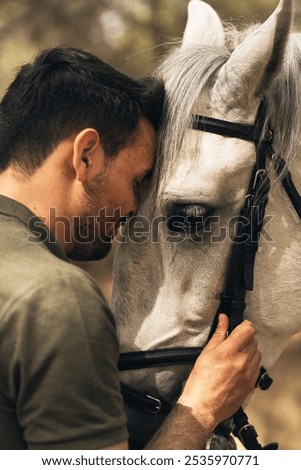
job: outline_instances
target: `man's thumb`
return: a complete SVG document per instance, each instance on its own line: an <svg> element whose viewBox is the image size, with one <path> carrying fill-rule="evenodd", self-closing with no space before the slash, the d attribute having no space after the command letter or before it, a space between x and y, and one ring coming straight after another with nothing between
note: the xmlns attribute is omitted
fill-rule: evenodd
<svg viewBox="0 0 301 470"><path fill-rule="evenodd" d="M221 313L219 315L217 328L216 329L210 340L204 349L204 352L207 352L222 343L227 337L227 332L229 324L229 320L226 314Z"/></svg>

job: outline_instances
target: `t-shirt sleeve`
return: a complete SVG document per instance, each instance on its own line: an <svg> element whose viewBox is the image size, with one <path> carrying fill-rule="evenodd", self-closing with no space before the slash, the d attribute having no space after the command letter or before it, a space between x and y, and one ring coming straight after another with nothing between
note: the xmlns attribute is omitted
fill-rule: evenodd
<svg viewBox="0 0 301 470"><path fill-rule="evenodd" d="M95 449L113 445L128 438L117 367L118 355L118 345L113 318L96 285L86 274L75 270L71 275L60 275L46 283L42 282L32 288L19 298L12 308L15 314L9 314L11 325L6 325L8 336L15 343L11 345L12 357L7 390L10 399L16 403L18 420L23 429L24 437L29 449Z"/></svg>

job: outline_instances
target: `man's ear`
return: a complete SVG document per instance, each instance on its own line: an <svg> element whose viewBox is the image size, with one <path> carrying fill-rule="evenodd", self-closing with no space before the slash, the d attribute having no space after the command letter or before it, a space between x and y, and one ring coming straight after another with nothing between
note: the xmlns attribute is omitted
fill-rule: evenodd
<svg viewBox="0 0 301 470"><path fill-rule="evenodd" d="M73 166L75 170L78 181L83 182L94 177L95 176L100 174L105 167L105 156L98 132L94 129L90 128L86 128L76 135L73 146Z"/></svg>

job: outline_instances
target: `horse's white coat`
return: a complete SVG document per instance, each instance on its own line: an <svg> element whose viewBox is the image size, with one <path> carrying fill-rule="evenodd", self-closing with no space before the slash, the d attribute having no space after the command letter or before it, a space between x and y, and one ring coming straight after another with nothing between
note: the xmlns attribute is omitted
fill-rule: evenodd
<svg viewBox="0 0 301 470"><path fill-rule="evenodd" d="M179 244L165 242L167 228L159 224L160 243L130 243L120 245L115 262L115 278L112 301L112 307L116 317L122 351L144 350L182 346L199 346L205 343L214 316L218 306L231 246L230 236L217 243L210 243L208 234L204 236L204 241L201 245L186 240ZM265 213L272 217L261 237L260 250L256 258L254 291L247 294L246 317L252 320L256 328L259 347L263 355L263 364L268 369L275 363L291 336L301 330L300 296L301 254L300 221L280 184L275 184ZM227 228L229 219L239 213L247 188L255 157L255 146L251 143L187 129L177 166L171 167L159 189L161 199L154 215L163 215L170 201L183 201L202 206L213 206L220 217L220 226ZM260 96L271 81L270 70L276 75L281 66L288 37L292 1L284 0L266 22L235 49L230 58L220 70L217 80L207 98L199 99L194 112L231 121L254 123ZM123 373L121 378L138 389L151 392L159 391L160 395L170 400L177 398L189 369L183 366L164 369L141 370ZM214 43L222 41L221 23L216 14L207 4L198 0L192 0L189 7L189 18L183 41L184 48L208 42L211 36ZM300 152L291 166L296 185L301 189ZM154 204L150 195L138 214L150 218ZM164 76L168 92L169 76ZM216 35L207 24L215 25ZM218 235L219 227L214 227L213 234ZM198 158L192 158L197 152Z"/></svg>

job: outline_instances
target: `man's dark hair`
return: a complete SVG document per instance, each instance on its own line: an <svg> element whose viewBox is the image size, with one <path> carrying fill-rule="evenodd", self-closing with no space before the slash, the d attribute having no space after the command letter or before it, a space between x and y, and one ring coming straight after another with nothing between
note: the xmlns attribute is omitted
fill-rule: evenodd
<svg viewBox="0 0 301 470"><path fill-rule="evenodd" d="M9 87L0 104L0 172L12 164L16 164L25 172L29 174L34 172L61 141L85 128L92 127L99 132L105 153L108 158L112 157L134 137L137 130L139 118L144 115L157 130L164 98L163 83L154 78L135 79L121 72L89 53L79 49L67 47L57 47L39 52L34 61L21 67L15 79Z"/></svg>

